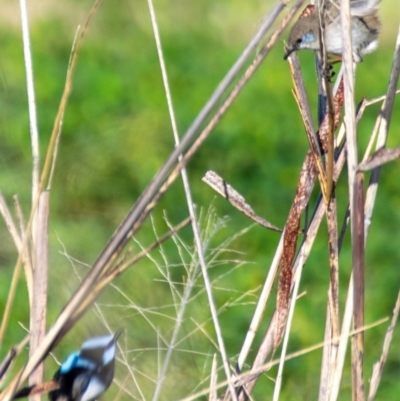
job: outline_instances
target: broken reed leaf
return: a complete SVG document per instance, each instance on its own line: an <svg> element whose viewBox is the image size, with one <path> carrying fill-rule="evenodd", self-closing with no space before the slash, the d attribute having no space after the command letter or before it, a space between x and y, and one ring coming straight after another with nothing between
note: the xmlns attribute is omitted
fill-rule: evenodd
<svg viewBox="0 0 400 401"><path fill-rule="evenodd" d="M237 209L258 224L264 227L273 231L282 232L282 229L278 228L256 214L253 210L250 205L245 202L245 198L238 192L229 184L224 180L216 173L212 171L207 171L206 175L202 179L202 180L228 201Z"/></svg>
<svg viewBox="0 0 400 401"><path fill-rule="evenodd" d="M277 323L274 335L274 349L278 346L282 338L287 317L292 277L292 263L294 259L296 250L296 246L299 233L301 216L307 204L317 176L317 171L314 158L310 150L309 151L300 173L300 177L298 186L292 206L288 217L284 235L284 244L282 256L280 263L280 270L277 303Z"/></svg>
<svg viewBox="0 0 400 401"><path fill-rule="evenodd" d="M282 338L287 317L292 276L292 265L295 255L297 240L300 227L300 218L307 204L312 191L317 173L316 159L310 150L303 165L301 172L298 186L285 228L284 239L284 247L280 264L280 272L277 303L277 309L278 317L274 335L274 348L278 346ZM343 92L343 82L341 82L334 98L334 104L335 108L334 117L334 130L336 130L340 121L340 114L343 104L344 99ZM322 144L329 140L328 135L329 127L328 116L325 116L318 133Z"/></svg>
<svg viewBox="0 0 400 401"><path fill-rule="evenodd" d="M386 163L390 162L396 159L400 158L400 147L393 149L382 148L378 150L374 153L365 161L360 163L358 167L358 171L363 172L379 167Z"/></svg>

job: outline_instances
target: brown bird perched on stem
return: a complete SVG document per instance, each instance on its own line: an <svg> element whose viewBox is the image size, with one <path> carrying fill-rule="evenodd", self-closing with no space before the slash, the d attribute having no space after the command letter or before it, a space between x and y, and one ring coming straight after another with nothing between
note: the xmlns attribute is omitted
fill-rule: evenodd
<svg viewBox="0 0 400 401"><path fill-rule="evenodd" d="M320 14L323 19L322 24L324 32L324 39L326 52L331 55L338 56L342 56L343 42L340 15L340 0L318 0L317 2L321 8L321 12L316 8L303 14L293 26L290 33L288 43L285 59L293 52L302 49L320 50L320 37L319 33L320 23ZM364 54L369 53L376 49L381 24L377 15L379 0L350 0L351 30L353 53L353 58L355 62L360 62Z"/></svg>

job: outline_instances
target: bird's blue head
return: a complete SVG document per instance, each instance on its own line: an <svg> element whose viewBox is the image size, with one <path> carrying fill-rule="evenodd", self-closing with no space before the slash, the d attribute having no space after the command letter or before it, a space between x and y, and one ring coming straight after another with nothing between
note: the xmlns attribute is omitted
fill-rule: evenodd
<svg viewBox="0 0 400 401"><path fill-rule="evenodd" d="M116 342L121 330L115 334L109 334L102 336L91 338L85 341L79 351L74 352L68 356L54 376L54 380L60 385L59 389L49 393L50 401L91 401L97 399L110 385L113 380L116 350Z"/></svg>

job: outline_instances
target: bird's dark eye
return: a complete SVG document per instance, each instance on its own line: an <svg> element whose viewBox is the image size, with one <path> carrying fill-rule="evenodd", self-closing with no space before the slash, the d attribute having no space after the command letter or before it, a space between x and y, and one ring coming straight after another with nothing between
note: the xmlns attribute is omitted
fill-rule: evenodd
<svg viewBox="0 0 400 401"><path fill-rule="evenodd" d="M302 43L302 38L300 38L296 40L296 44L299 45Z"/></svg>

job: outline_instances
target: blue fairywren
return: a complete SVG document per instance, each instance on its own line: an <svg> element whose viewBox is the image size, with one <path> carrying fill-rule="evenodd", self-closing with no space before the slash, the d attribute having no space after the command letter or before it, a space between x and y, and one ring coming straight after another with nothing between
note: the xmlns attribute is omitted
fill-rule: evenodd
<svg viewBox="0 0 400 401"><path fill-rule="evenodd" d="M53 380L59 385L59 389L49 392L49 399L52 401L91 401L96 399L105 392L112 382L114 374L114 370L116 350L116 342L121 331L114 334L110 334L98 337L90 338L83 343L80 351L74 352L68 356L54 376Z"/></svg>
<svg viewBox="0 0 400 401"><path fill-rule="evenodd" d="M319 18L318 5L321 7L321 16L323 20L324 29L325 33L324 38L326 50L328 54L341 57L342 53L343 45L340 16L340 0L316 0L317 6L312 10L302 14L292 28L289 37L287 50L284 58L286 59L292 52L302 49L306 49L319 50L320 46L319 28L320 24ZM381 24L377 15L379 0L350 0L351 35L352 39L353 55L354 62L360 62L364 54L371 52L377 47L377 40Z"/></svg>

